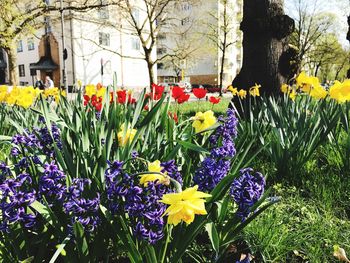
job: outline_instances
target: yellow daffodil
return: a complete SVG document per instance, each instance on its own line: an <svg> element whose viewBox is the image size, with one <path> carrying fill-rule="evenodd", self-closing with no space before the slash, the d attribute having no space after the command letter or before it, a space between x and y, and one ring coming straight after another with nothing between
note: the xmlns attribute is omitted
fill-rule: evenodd
<svg viewBox="0 0 350 263"><path fill-rule="evenodd" d="M233 96L237 95L238 91L237 88L232 88L234 87L230 86L229 87L227 90L231 92Z"/></svg>
<svg viewBox="0 0 350 263"><path fill-rule="evenodd" d="M170 224L176 225L182 221L186 222L188 224L192 223L196 215L206 215L207 213L205 206L205 202L204 198L212 196L203 192L197 191L198 185L187 189L182 192L178 193L171 193L163 195L161 202L165 204L170 205L169 206L163 215L168 215L168 219L167 223Z"/></svg>
<svg viewBox="0 0 350 263"><path fill-rule="evenodd" d="M124 124L123 124L120 130L117 134L118 142L120 146L125 146L128 142L133 140L135 135L136 135L137 130L135 129L131 129L129 126L125 132Z"/></svg>
<svg viewBox="0 0 350 263"><path fill-rule="evenodd" d="M101 87L101 88L97 90L96 95L97 97L101 97L104 98L106 92L106 88L105 87Z"/></svg>
<svg viewBox="0 0 350 263"><path fill-rule="evenodd" d="M216 118L213 111L210 110L203 113L201 112L197 112L195 116L193 118L194 121L192 125L195 129L195 132L198 133L213 126L216 122Z"/></svg>
<svg viewBox="0 0 350 263"><path fill-rule="evenodd" d="M246 90L242 89L240 90L239 90L237 94L240 98L241 99L242 99L246 98L247 92Z"/></svg>
<svg viewBox="0 0 350 263"><path fill-rule="evenodd" d="M329 93L331 98L336 100L337 102L342 103L348 101L350 101L350 79L348 79L343 82L335 81L334 85L331 87L330 88Z"/></svg>
<svg viewBox="0 0 350 263"><path fill-rule="evenodd" d="M8 94L8 87L3 85L1 86L0 87L0 102L5 102L6 98Z"/></svg>
<svg viewBox="0 0 350 263"><path fill-rule="evenodd" d="M295 90L293 88L289 95L290 99L294 101L295 101L296 95L297 95Z"/></svg>
<svg viewBox="0 0 350 263"><path fill-rule="evenodd" d="M288 93L290 88L289 89L289 85L287 84L282 84L281 88L281 92L284 93Z"/></svg>
<svg viewBox="0 0 350 263"><path fill-rule="evenodd" d="M297 86L300 87L303 92L310 93L312 88L313 87L320 86L319 79L316 77L306 75L306 73L305 72L301 72L297 78L296 77Z"/></svg>
<svg viewBox="0 0 350 263"><path fill-rule="evenodd" d="M95 85L89 84L90 85L86 85L85 90L85 95L89 96L91 99L92 95L96 95L96 89Z"/></svg>
<svg viewBox="0 0 350 263"><path fill-rule="evenodd" d="M317 99L324 99L328 94L326 90L320 85L313 87L310 92L310 96Z"/></svg>
<svg viewBox="0 0 350 263"><path fill-rule="evenodd" d="M249 91L250 95L254 97L259 96L260 96L260 94L259 90L261 87L261 85L255 84L255 86L251 87Z"/></svg>
<svg viewBox="0 0 350 263"><path fill-rule="evenodd" d="M145 174L140 177L140 184L142 184L145 186L147 186L148 182L152 182L158 180L159 183L165 184L169 184L169 179L163 175L161 174ZM159 160L156 160L156 161L148 163L148 171L151 172L160 173L163 168Z"/></svg>

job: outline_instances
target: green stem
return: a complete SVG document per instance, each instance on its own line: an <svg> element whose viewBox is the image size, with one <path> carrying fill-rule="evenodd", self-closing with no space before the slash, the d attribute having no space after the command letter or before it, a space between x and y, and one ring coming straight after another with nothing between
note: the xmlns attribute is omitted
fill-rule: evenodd
<svg viewBox="0 0 350 263"><path fill-rule="evenodd" d="M161 263L163 263L165 259L168 246L170 240L170 236L172 231L172 225L167 225L168 231L167 230L167 235L164 247L163 254L161 259Z"/></svg>

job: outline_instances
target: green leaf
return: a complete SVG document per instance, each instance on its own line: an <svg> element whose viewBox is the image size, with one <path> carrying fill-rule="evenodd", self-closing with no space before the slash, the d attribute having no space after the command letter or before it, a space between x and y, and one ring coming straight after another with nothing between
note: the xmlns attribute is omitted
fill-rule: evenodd
<svg viewBox="0 0 350 263"><path fill-rule="evenodd" d="M177 140L176 142L186 148L192 150L202 153L208 153L210 152L206 149L202 147L192 143L185 141L181 141Z"/></svg>
<svg viewBox="0 0 350 263"><path fill-rule="evenodd" d="M57 246L57 249L53 256L50 260L49 263L54 263L58 257L61 253L63 250L64 252L64 248L69 241L70 241L70 237L66 237L61 244Z"/></svg>
<svg viewBox="0 0 350 263"><path fill-rule="evenodd" d="M81 223L79 222L75 222L73 226L74 232L76 239L76 247L78 251L80 262L89 262L89 250L85 235L84 229Z"/></svg>
<svg viewBox="0 0 350 263"><path fill-rule="evenodd" d="M214 223L212 222L205 224L205 228L207 232L213 248L216 252L217 254L219 251L219 246L220 246L219 242L219 238L217 230Z"/></svg>

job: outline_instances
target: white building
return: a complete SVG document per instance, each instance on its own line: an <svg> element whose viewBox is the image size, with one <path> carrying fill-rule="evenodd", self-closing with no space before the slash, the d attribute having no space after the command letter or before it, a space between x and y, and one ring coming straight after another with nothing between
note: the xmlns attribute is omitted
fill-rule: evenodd
<svg viewBox="0 0 350 263"><path fill-rule="evenodd" d="M175 29L163 30L158 37L158 57L168 52L174 51L174 45L183 45L188 50L193 49L193 52L189 55L185 53L184 58L177 61L166 61L158 64L158 82L177 82L183 79L193 84L205 84L218 85L219 81L222 53L214 41L222 34L224 5L222 0L199 0L174 6L172 12L178 15L178 20ZM226 49L224 62L223 87L229 85L240 69L242 64L242 34L239 28L242 17L242 11L243 7L242 0L229 0L227 6L227 16L229 19L229 26L228 41L234 43Z"/></svg>
<svg viewBox="0 0 350 263"><path fill-rule="evenodd" d="M68 86L73 86L78 80L82 81L83 85L92 83L93 84L101 83L108 85L113 83L113 77L116 73L117 79L117 85L129 88L142 88L149 85L149 80L146 62L143 60L142 49L139 39L131 34L131 28L128 32L128 27L118 15L118 11L113 7L105 7L100 9L86 12L87 13L74 13L67 10L64 17L64 29L65 47L67 51L66 68L67 80ZM19 75L19 80L21 85L33 85L35 75L40 76L43 80L47 74L54 80L55 86L63 86L63 56L61 22L59 17L51 17L51 20L46 20L46 27L36 31L33 36L24 37L19 40L17 49L18 55L17 60ZM4 67L4 63L0 63L0 67Z"/></svg>

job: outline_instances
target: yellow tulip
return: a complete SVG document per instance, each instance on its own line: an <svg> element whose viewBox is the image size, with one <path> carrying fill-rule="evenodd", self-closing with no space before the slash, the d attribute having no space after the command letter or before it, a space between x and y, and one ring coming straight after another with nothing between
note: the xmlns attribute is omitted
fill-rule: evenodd
<svg viewBox="0 0 350 263"><path fill-rule="evenodd" d="M170 224L176 225L182 221L186 222L188 224L192 223L194 219L195 215L206 215L207 213L205 206L205 202L204 198L210 197L212 195L196 190L198 189L198 185L187 189L182 192L178 193L173 193L165 194L159 202L170 205L169 206L163 215L168 215L168 219L167 223Z"/></svg>
<svg viewBox="0 0 350 263"><path fill-rule="evenodd" d="M194 121L192 125L195 129L195 132L198 133L213 126L216 122L216 118L213 111L210 110L203 113L201 112L197 112L195 116L193 118Z"/></svg>

